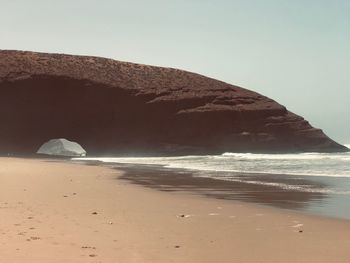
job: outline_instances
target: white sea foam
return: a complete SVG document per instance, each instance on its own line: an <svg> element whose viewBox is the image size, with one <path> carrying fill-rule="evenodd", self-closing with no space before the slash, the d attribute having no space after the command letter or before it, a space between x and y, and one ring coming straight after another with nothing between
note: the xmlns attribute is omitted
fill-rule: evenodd
<svg viewBox="0 0 350 263"><path fill-rule="evenodd" d="M261 174L286 174L291 175L314 176L343 177L350 177L350 153L312 153L290 154L263 154L241 153L226 153L222 155L208 156L192 156L170 157L147 157L107 158L74 158L77 160L96 160L108 163L142 164L149 165L161 165L167 168L175 168L196 170L218 172L248 173Z"/></svg>

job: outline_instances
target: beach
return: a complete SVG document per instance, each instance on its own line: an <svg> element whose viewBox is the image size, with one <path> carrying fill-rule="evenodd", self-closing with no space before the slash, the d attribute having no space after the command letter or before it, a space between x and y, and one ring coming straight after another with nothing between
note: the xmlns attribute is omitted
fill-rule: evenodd
<svg viewBox="0 0 350 263"><path fill-rule="evenodd" d="M205 196L189 191L160 191L123 179L124 171L102 166L80 164L62 160L11 158L0 158L0 250L1 262L75 262L202 262L344 262L348 262L350 257L350 221L311 215L239 201L228 200Z"/></svg>

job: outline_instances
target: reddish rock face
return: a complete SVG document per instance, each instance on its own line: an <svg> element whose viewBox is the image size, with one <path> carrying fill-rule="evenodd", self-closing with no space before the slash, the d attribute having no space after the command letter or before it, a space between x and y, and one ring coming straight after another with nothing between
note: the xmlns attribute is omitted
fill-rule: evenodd
<svg viewBox="0 0 350 263"><path fill-rule="evenodd" d="M0 153L35 153L41 144L53 138L66 138L82 145L90 155L155 155L216 154L226 152L295 152L314 151L323 152L348 151L346 147L338 144L329 138L320 130L314 128L303 118L287 111L285 107L266 97L254 92L197 74L170 68L163 68L123 62L102 58L15 51L0 51Z"/></svg>

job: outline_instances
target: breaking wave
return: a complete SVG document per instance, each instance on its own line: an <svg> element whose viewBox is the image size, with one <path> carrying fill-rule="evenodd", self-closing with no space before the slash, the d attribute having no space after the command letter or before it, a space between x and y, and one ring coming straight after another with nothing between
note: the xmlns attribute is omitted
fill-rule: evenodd
<svg viewBox="0 0 350 263"><path fill-rule="evenodd" d="M344 177L350 177L350 153L309 153L287 154L264 154L242 153L225 153L221 155L192 156L170 157L120 157L116 158L112 157L98 158L74 158L77 160L95 160L112 163L159 165L169 168L176 168L206 171L225 172L244 173L265 174L281 174L292 175L315 176Z"/></svg>

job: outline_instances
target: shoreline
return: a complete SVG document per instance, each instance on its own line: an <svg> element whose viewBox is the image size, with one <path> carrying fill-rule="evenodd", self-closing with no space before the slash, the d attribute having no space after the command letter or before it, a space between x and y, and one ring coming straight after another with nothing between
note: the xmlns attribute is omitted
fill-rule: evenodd
<svg viewBox="0 0 350 263"><path fill-rule="evenodd" d="M73 160L73 162L110 168L123 171L124 173L120 178L133 184L165 192L176 192L193 194L205 197L242 202L254 205L277 208L305 214L337 219L350 220L348 215L339 215L317 210L310 204L324 202L326 202L331 195L324 192L311 192L293 189L278 189L274 185L254 184L247 183L239 180L235 181L217 179L209 176L205 177L201 176L202 171L198 171L184 168L169 168L162 165L119 163L97 161ZM297 182L302 185L315 183L308 178L298 179L282 174L263 174L245 173L244 176L250 175L250 180L256 180L262 183L266 176L275 178L274 184L294 184ZM319 188L325 187L317 181L315 185ZM236 176L241 176L239 172Z"/></svg>
<svg viewBox="0 0 350 263"><path fill-rule="evenodd" d="M4 262L114 262L118 260L125 262L296 262L347 262L350 255L349 250L350 221L311 215L270 207L260 206L245 202L208 198L188 193L168 191L156 191L121 179L126 173L109 167L80 164L60 160L36 159L0 158L0 214L2 218L1 229L1 254Z"/></svg>

